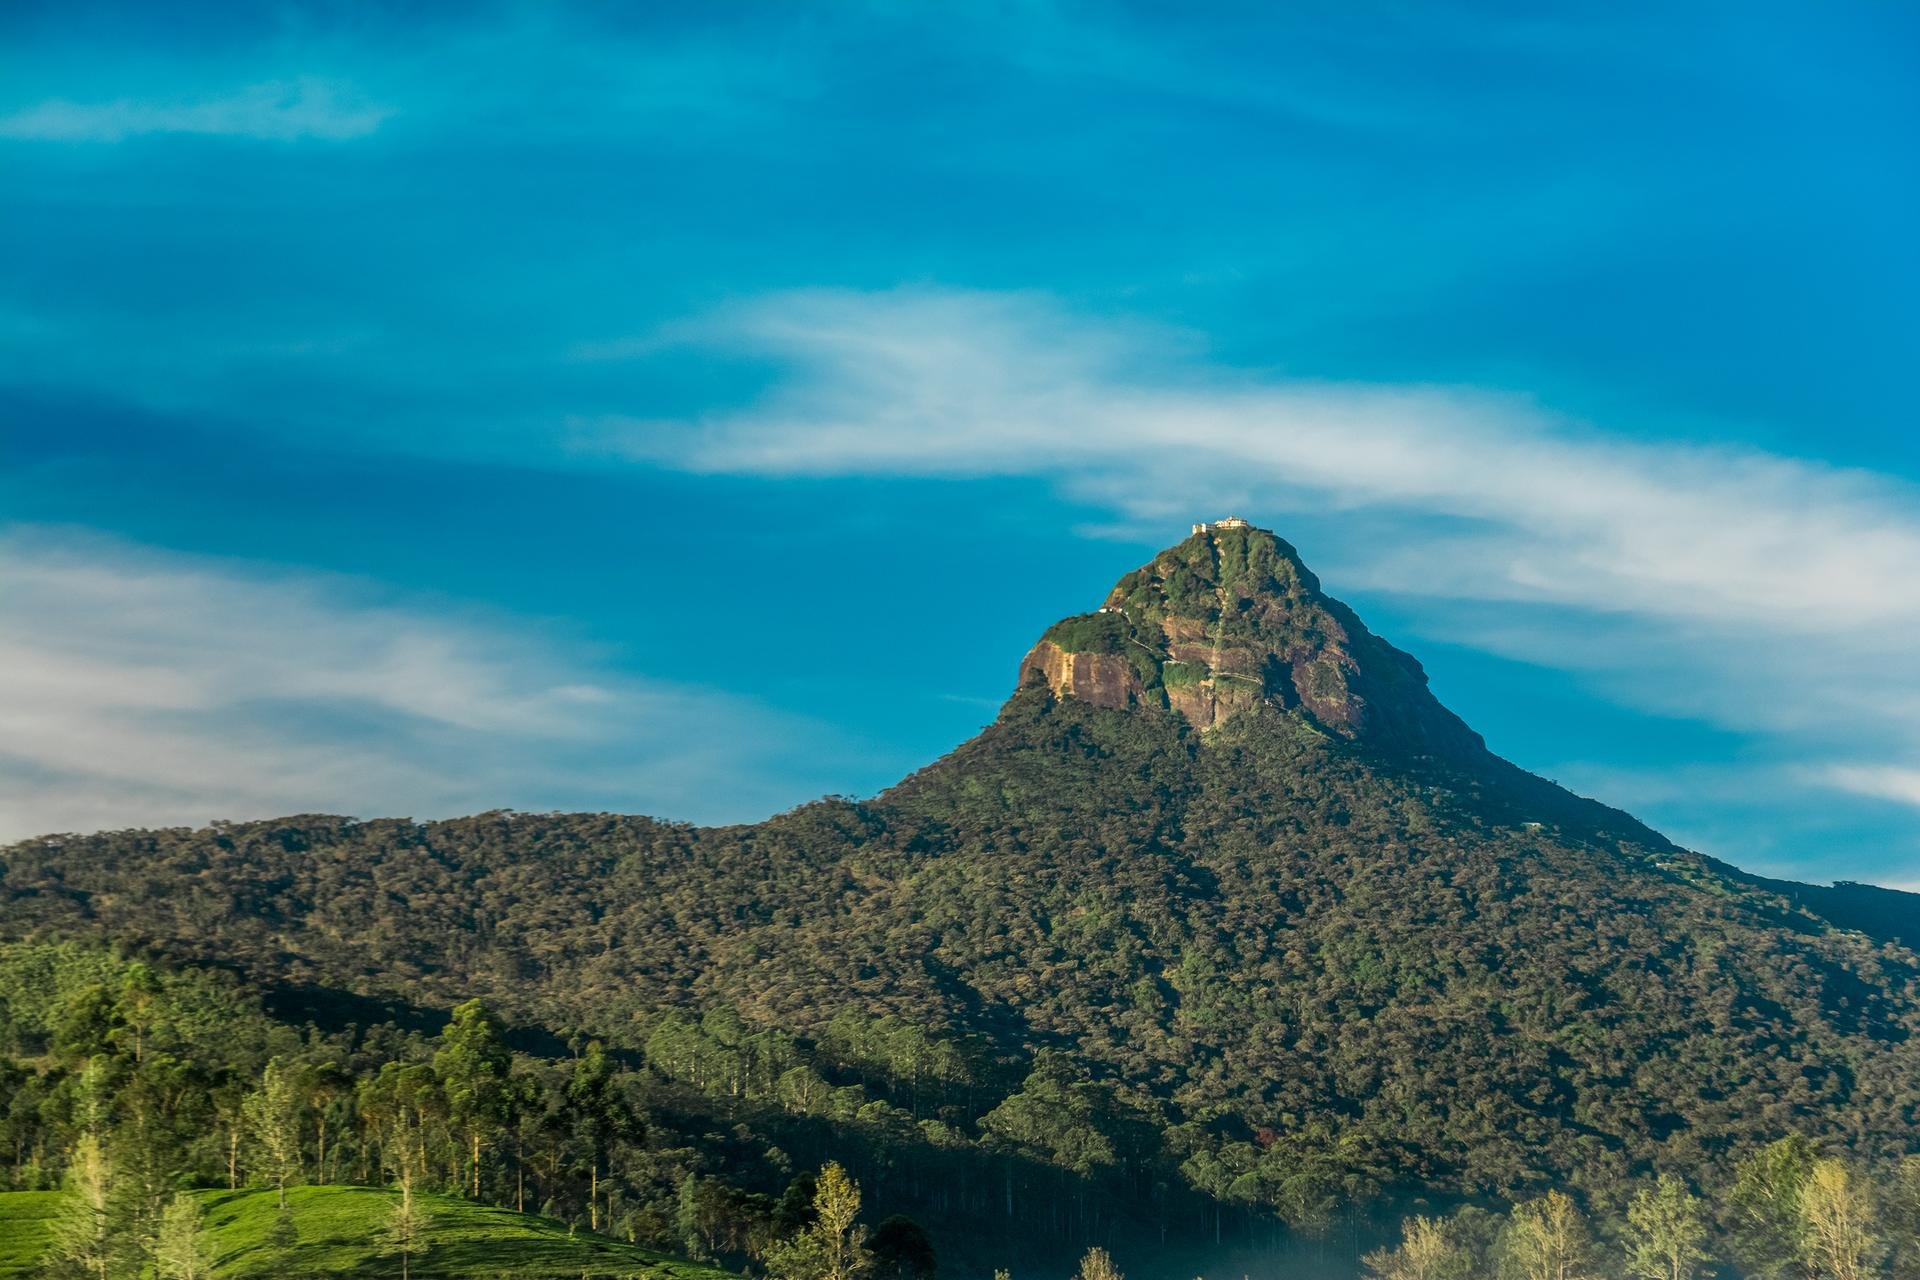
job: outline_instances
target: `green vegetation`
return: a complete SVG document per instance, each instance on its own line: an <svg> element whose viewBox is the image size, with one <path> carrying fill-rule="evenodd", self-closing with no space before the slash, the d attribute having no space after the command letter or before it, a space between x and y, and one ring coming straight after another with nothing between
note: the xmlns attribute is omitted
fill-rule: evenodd
<svg viewBox="0 0 1920 1280"><path fill-rule="evenodd" d="M1163 682L1169 689L1189 686L1203 682L1209 675L1208 669L1202 663L1169 661L1162 666L1161 671Z"/></svg>
<svg viewBox="0 0 1920 1280"><path fill-rule="evenodd" d="M219 1277L279 1277L295 1275L386 1277L398 1274L398 1266L381 1242L398 1193L382 1189L334 1186L304 1186L291 1189L287 1201L295 1241L279 1249L270 1241L279 1218L274 1191L205 1191L192 1194L204 1212L202 1242ZM721 1280L727 1273L570 1228L552 1220L445 1196L422 1196L427 1221L412 1272L415 1277L470 1276L499 1277L646 1277L650 1280ZM14 1192L0 1196L0 1277L31 1275L51 1242L44 1223L64 1196L49 1192Z"/></svg>
<svg viewBox="0 0 1920 1280"><path fill-rule="evenodd" d="M1920 1216L1915 1133L1920 1117L1920 959L1878 922L1899 916L1899 896L1795 893L1677 849L1634 821L1495 760L1427 694L1416 663L1368 633L1269 534L1231 532L1186 541L1122 584L1129 612L1078 618L1095 638L1147 623L1257 657L1269 695L1206 734L1156 706L1120 713L1023 690L981 736L871 802L822 801L752 826L712 829L602 814L494 814L431 824L322 817L26 841L1 853L0 1153L6 1184L26 1192L94 1185L129 1239L158 1241L175 1191L253 1188L261 1238L313 1242L300 1217L310 1183L537 1211L570 1229L738 1269L806 1269L825 1256L815 1171L835 1164L860 1188L859 1243L890 1276L921 1275L920 1241L948 1275L1068 1267L1090 1243L1191 1276L1198 1256L1269 1256L1295 1242L1353 1262L1410 1213L1405 1246L1492 1267L1687 1268L1702 1255L1803 1278L1872 1254L1893 1269ZM417 1230L391 1218L371 1228L398 1275Z"/></svg>
<svg viewBox="0 0 1920 1280"><path fill-rule="evenodd" d="M201 1186L247 1181L392 1181L409 1161L427 1189L533 1209L648 1246L752 1266L793 1178L836 1159L867 1189L870 1223L910 1215L953 1267L1050 1264L1093 1237L1120 1251L1267 1240L1275 1220L1311 1237L1356 1210L1389 1215L1410 1199L1523 1203L1559 1187L1620 1242L1632 1198L1662 1173L1721 1204L1746 1153L1796 1130L1819 1152L1885 1168L1910 1150L1917 1086L1915 960L1670 849L1636 846L1595 826L1606 814L1568 800L1540 832L1523 826L1538 806L1483 779L1388 768L1271 708L1200 740L1172 717L1102 712L1023 694L981 739L872 804L819 803L755 828L709 831L606 816L493 816L429 825L313 820L77 839L8 851L8 919L46 934L147 941L144 966L75 941L0 947L0 991L22 992L5 1087L14 1186L49 1187L65 1176L88 1068L122 1098L163 1092L186 1100L148 1126L183 1136L173 1167ZM200 894L256 904L194 927ZM251 987L189 962L222 957L257 977ZM523 1031L476 1007L429 1015L476 991ZM1710 1248L1727 1257L1740 1228L1715 1219ZM190 1088L142 1083L166 1063ZM282 1020L289 1006L322 1024L302 1031Z"/></svg>
<svg viewBox="0 0 1920 1280"><path fill-rule="evenodd" d="M26 1192L0 1192L0 1278L30 1276L52 1242L54 1223L66 1198L63 1192L52 1191L30 1191Z"/></svg>
<svg viewBox="0 0 1920 1280"><path fill-rule="evenodd" d="M1042 636L1042 641L1053 643L1064 652L1115 655L1124 659L1136 679L1148 705L1164 706L1161 672L1165 656L1162 639L1158 634L1142 635L1123 613L1102 611L1067 618L1053 625Z"/></svg>
<svg viewBox="0 0 1920 1280"><path fill-rule="evenodd" d="M1131 629L1124 615L1112 613L1091 613L1067 618L1053 624L1042 636L1043 640L1053 643L1066 652L1083 652L1116 654L1123 653L1130 639Z"/></svg>
<svg viewBox="0 0 1920 1280"><path fill-rule="evenodd" d="M1637 1190L1623 1218L1594 1222L1572 1197L1557 1190L1515 1207L1503 1219L1471 1207L1443 1220L1418 1215L1405 1221L1399 1245L1379 1249L1362 1260L1376 1280L1430 1280L1494 1275L1515 1280L1579 1280L1584 1277L1633 1277L1637 1280L1703 1280L1731 1262L1745 1278L1790 1277L1794 1280L1906 1280L1920 1273L1920 1218L1913 1212L1920 1189L1920 1157L1910 1157L1893 1167L1871 1172L1838 1157L1812 1156L1802 1138L1788 1138L1752 1154L1735 1169L1731 1195L1716 1206L1692 1194L1680 1179L1667 1177ZM1756 1179L1771 1184L1764 1205L1749 1198ZM1726 1233L1716 1240L1716 1221Z"/></svg>

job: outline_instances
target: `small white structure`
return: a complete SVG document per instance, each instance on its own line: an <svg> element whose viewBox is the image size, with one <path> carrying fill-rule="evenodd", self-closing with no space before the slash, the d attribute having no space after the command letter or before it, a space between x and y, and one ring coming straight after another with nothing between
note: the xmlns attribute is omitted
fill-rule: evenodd
<svg viewBox="0 0 1920 1280"><path fill-rule="evenodd" d="M1249 523L1243 518L1236 515L1231 515L1214 522L1202 522L1193 524L1191 532L1196 535L1206 533L1216 529L1237 529L1249 527Z"/></svg>

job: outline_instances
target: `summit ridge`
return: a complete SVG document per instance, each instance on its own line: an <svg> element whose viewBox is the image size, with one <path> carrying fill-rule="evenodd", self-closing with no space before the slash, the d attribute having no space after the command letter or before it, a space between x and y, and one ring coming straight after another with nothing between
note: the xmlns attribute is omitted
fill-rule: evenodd
<svg viewBox="0 0 1920 1280"><path fill-rule="evenodd" d="M1485 755L1484 741L1431 694L1420 662L1370 631L1352 609L1324 592L1291 543L1232 515L1216 522L1195 523L1191 535L1120 579L1096 611L1065 618L1048 629L1020 662L1019 688L1041 687L1103 708L1168 709L1208 733L1255 705L1273 705L1334 736L1388 752L1463 762Z"/></svg>

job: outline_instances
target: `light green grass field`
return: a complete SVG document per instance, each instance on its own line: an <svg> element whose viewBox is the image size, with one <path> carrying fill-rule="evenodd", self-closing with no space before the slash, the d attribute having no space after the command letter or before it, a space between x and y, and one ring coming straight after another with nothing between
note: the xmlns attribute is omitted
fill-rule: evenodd
<svg viewBox="0 0 1920 1280"><path fill-rule="evenodd" d="M423 1280L457 1277L512 1277L516 1280L626 1280L730 1280L729 1273L586 1233L571 1234L565 1225L546 1219L444 1197L421 1196L418 1203L434 1216L426 1234L427 1250L412 1257L410 1274ZM379 1243L396 1194L377 1188L327 1186L292 1188L287 1197L299 1240L283 1253L265 1243L277 1217L277 1200L270 1190L196 1192L206 1209L208 1240L220 1277L399 1277L400 1259L382 1254ZM0 1278L27 1276L47 1244L47 1221L62 1197L55 1192L0 1192Z"/></svg>

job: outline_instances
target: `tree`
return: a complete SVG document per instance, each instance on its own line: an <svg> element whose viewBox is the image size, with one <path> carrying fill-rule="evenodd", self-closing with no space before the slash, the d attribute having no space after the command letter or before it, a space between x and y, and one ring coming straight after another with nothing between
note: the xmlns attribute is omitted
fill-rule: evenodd
<svg viewBox="0 0 1920 1280"><path fill-rule="evenodd" d="M483 1144L505 1126L511 1055L505 1043L501 1024L480 1000L469 1000L453 1010L452 1020L442 1033L442 1046L436 1053L432 1064L442 1083L452 1122L467 1134L470 1165L470 1196L479 1200Z"/></svg>
<svg viewBox="0 0 1920 1280"><path fill-rule="evenodd" d="M427 1252L426 1233L431 1223L431 1215L417 1202L411 1177L404 1177L399 1183L399 1195L393 1205L383 1230L382 1253L387 1256L396 1256L400 1259L402 1280L410 1280L411 1259Z"/></svg>
<svg viewBox="0 0 1920 1280"><path fill-rule="evenodd" d="M785 1280L857 1280L872 1269L873 1257L867 1246L868 1230L856 1221L862 1203L859 1188L838 1163L828 1162L818 1176L813 1204L816 1220L798 1234L768 1249L769 1268Z"/></svg>
<svg viewBox="0 0 1920 1280"><path fill-rule="evenodd" d="M404 1171L404 1176L425 1176L429 1128L444 1114L445 1107L439 1079L428 1064L391 1061L383 1063L372 1079L362 1078L356 1089L356 1105L369 1137L377 1135L383 1166Z"/></svg>
<svg viewBox="0 0 1920 1280"><path fill-rule="evenodd" d="M887 1280L932 1280L936 1272L936 1260L932 1244L924 1229L909 1216L895 1214L882 1221L872 1236L871 1245L877 1271Z"/></svg>
<svg viewBox="0 0 1920 1280"><path fill-rule="evenodd" d="M1020 1091L1010 1095L979 1121L981 1128L1009 1148L1084 1175L1115 1162L1116 1153L1105 1122L1111 1103L1106 1089L1085 1079L1085 1070L1054 1050L1041 1050Z"/></svg>
<svg viewBox="0 0 1920 1280"><path fill-rule="evenodd" d="M1363 1257L1362 1262L1377 1280L1448 1280L1460 1274L1467 1261L1465 1253L1455 1245L1442 1221L1416 1215L1404 1224L1401 1244L1397 1248L1377 1250Z"/></svg>
<svg viewBox="0 0 1920 1280"><path fill-rule="evenodd" d="M771 1198L745 1191L721 1179L709 1177L697 1180L694 1227L709 1253L738 1252L757 1253L767 1241L773 1203Z"/></svg>
<svg viewBox="0 0 1920 1280"><path fill-rule="evenodd" d="M1515 1207L1501 1238L1503 1276L1516 1280L1587 1280L1593 1239L1582 1214L1569 1196L1555 1189L1540 1198Z"/></svg>
<svg viewBox="0 0 1920 1280"><path fill-rule="evenodd" d="M1351 1144L1322 1124L1292 1135L1277 1137L1260 1155L1251 1176L1236 1179L1229 1192L1263 1200L1294 1230L1310 1236L1322 1235L1334 1225L1343 1209L1368 1200L1379 1189L1376 1180L1362 1167L1350 1159Z"/></svg>
<svg viewBox="0 0 1920 1280"><path fill-rule="evenodd" d="M183 1155L183 1136L176 1124L184 1102L202 1087L203 1078L185 1064L150 1046L143 1064L130 1067L122 1060L113 1106L116 1121L110 1134L110 1149L124 1234L136 1253L149 1253L157 1240L161 1218L176 1189Z"/></svg>
<svg viewBox="0 0 1920 1280"><path fill-rule="evenodd" d="M210 1092L210 1099L220 1138L228 1190L238 1189L240 1154L247 1133L246 1100L248 1095L243 1078L228 1079Z"/></svg>
<svg viewBox="0 0 1920 1280"><path fill-rule="evenodd" d="M212 1255L203 1245L204 1211L196 1198L184 1193L177 1193L163 1211L155 1253L155 1261L160 1280L207 1280L212 1274Z"/></svg>
<svg viewBox="0 0 1920 1280"><path fill-rule="evenodd" d="M1792 1280L1799 1275L1803 1248L1802 1197L1815 1160L1811 1144L1803 1136L1795 1135L1774 1142L1749 1156L1737 1166L1725 1210L1728 1243L1732 1258L1754 1280Z"/></svg>
<svg viewBox="0 0 1920 1280"><path fill-rule="evenodd" d="M567 1111L573 1128L587 1146L590 1160L588 1205L590 1229L600 1230L600 1176L615 1141L638 1131L638 1120L613 1079L613 1063L598 1040L588 1043L583 1055L575 1061L566 1088Z"/></svg>
<svg viewBox="0 0 1920 1280"><path fill-rule="evenodd" d="M1890 1246L1888 1263L1891 1280L1920 1280L1920 1155L1902 1158L1892 1169L1881 1198L1880 1213L1881 1224Z"/></svg>
<svg viewBox="0 0 1920 1280"><path fill-rule="evenodd" d="M395 1183L410 1195L425 1168L425 1140L417 1114L401 1107L385 1117L385 1124L381 1139L384 1162L393 1170Z"/></svg>
<svg viewBox="0 0 1920 1280"><path fill-rule="evenodd" d="M789 1068L777 1079L776 1094L781 1104L790 1114L803 1115L814 1114L821 1106L830 1090L830 1085L813 1066L804 1064Z"/></svg>
<svg viewBox="0 0 1920 1280"><path fill-rule="evenodd" d="M162 988L158 978L148 966L136 961L127 968L118 1003L119 1015L133 1034L134 1059L137 1064L143 1061L147 1036L156 1012L161 1004Z"/></svg>
<svg viewBox="0 0 1920 1280"><path fill-rule="evenodd" d="M722 1241L733 1235L734 1209L729 1187L719 1179L689 1173L682 1179L676 1204L675 1228L689 1256L698 1259L712 1259Z"/></svg>
<svg viewBox="0 0 1920 1280"><path fill-rule="evenodd" d="M526 1212L527 1169L527 1145L529 1136L537 1137L548 1118L548 1094L539 1076L534 1071L516 1070L508 1078L505 1114L513 1141L514 1191L516 1212Z"/></svg>
<svg viewBox="0 0 1920 1280"><path fill-rule="evenodd" d="M52 1029L51 1048L55 1056L68 1060L89 1059L112 1051L116 1032L120 1023L118 1002L113 992L102 984L93 984L79 990L69 996Z"/></svg>
<svg viewBox="0 0 1920 1280"><path fill-rule="evenodd" d="M1700 1202L1679 1178L1663 1174L1653 1187L1640 1189L1630 1202L1627 1213L1628 1266L1633 1275L1648 1280L1691 1280L1707 1257L1702 1246L1707 1235Z"/></svg>
<svg viewBox="0 0 1920 1280"><path fill-rule="evenodd" d="M1860 1280L1872 1274L1883 1249L1875 1227L1873 1206L1865 1180L1853 1172L1845 1162L1836 1158L1817 1159L1810 1171L1801 1197L1803 1252L1810 1280Z"/></svg>
<svg viewBox="0 0 1920 1280"><path fill-rule="evenodd" d="M1083 1256L1076 1273L1075 1280L1124 1280L1124 1277L1117 1267L1109 1253L1103 1248L1093 1247Z"/></svg>
<svg viewBox="0 0 1920 1280"><path fill-rule="evenodd" d="M98 1137L90 1131L77 1140L71 1153L67 1179L68 1197L53 1221L51 1245L46 1256L50 1262L104 1280L112 1263L117 1224L113 1221L112 1172L108 1157Z"/></svg>
<svg viewBox="0 0 1920 1280"><path fill-rule="evenodd" d="M314 1126L316 1140L315 1155L315 1174L317 1181L324 1183L330 1180L328 1176L329 1127L330 1113L337 1102L352 1092L352 1081L335 1062L320 1062L309 1066L300 1075L299 1088Z"/></svg>
<svg viewBox="0 0 1920 1280"><path fill-rule="evenodd" d="M260 1087L245 1098L243 1109L248 1135L252 1145L251 1158L256 1170L277 1189L279 1209L286 1209L286 1187L299 1179L301 1171L300 1134L300 1101L294 1073L275 1059L264 1068Z"/></svg>
<svg viewBox="0 0 1920 1280"><path fill-rule="evenodd" d="M784 1238L793 1235L817 1222L818 1218L814 1205L818 1190L818 1179L812 1171L802 1170L792 1178L774 1206L772 1226L777 1236Z"/></svg>

